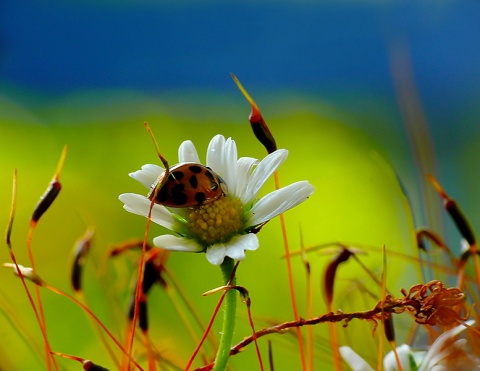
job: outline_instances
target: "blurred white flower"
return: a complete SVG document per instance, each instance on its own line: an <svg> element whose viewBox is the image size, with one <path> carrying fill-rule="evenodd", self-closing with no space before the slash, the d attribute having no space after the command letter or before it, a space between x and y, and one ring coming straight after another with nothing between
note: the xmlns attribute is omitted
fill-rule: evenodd
<svg viewBox="0 0 480 371"><path fill-rule="evenodd" d="M466 339L458 339L459 334L464 331L467 327L459 325L454 328L447 331L440 335L433 343L427 351L413 351L408 345L404 344L396 348L403 371L435 371L462 370L466 371L475 370L480 370L480 361L477 356L473 354ZM345 362L355 371L375 371L371 366L348 346L341 346L340 353ZM384 357L383 366L385 371L399 371L398 365L393 351L391 351ZM467 325L473 326L474 321L467 321Z"/></svg>

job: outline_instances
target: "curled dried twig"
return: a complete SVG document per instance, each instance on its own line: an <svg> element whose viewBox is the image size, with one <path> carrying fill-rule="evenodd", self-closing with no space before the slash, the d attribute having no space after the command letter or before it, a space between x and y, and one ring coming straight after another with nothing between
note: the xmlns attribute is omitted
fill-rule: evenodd
<svg viewBox="0 0 480 371"><path fill-rule="evenodd" d="M394 298L390 295L386 296L385 300L380 301L372 310L349 313L336 313L330 312L320 316L309 319L300 319L296 321L285 322L258 331L254 334L256 339L272 333L284 333L292 328L315 325L328 322L345 322L343 326L347 326L350 321L354 319L373 321L376 327L377 322L382 318L388 318L393 314L399 314L406 311L413 314L416 322L420 324L437 325L450 325L454 323L460 323L466 320L468 316L461 317L458 312L458 307L465 301L465 294L460 290L456 288L446 288L442 282L437 280L433 280L424 285L420 284L412 286L408 291L402 289L403 298ZM255 339L253 335L246 338L231 348L230 355L234 355L239 353Z"/></svg>

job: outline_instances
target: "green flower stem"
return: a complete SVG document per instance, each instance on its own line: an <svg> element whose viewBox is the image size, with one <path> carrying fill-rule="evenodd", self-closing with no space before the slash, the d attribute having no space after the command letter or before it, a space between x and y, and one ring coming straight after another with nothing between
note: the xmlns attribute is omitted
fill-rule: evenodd
<svg viewBox="0 0 480 371"><path fill-rule="evenodd" d="M223 326L219 346L216 357L213 371L222 371L226 369L230 351L232 344L235 327L236 311L236 301L237 295L236 290L229 290L226 294L224 300L224 311ZM234 268L234 260L226 256L225 259L221 266L222 273L225 285L227 285ZM236 282L235 276L230 284L234 285Z"/></svg>

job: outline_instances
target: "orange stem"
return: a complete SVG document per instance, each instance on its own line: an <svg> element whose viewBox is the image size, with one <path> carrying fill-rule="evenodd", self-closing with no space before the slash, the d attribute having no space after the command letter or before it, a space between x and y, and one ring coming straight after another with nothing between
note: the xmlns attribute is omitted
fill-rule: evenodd
<svg viewBox="0 0 480 371"><path fill-rule="evenodd" d="M286 258L288 276L290 293L291 300L294 317L296 322L300 319L298 312L295 294L293 275L292 270L290 253L285 220L283 214L279 214L280 219L285 250L285 260ZM303 340L300 328L297 327L296 330L297 338L300 350L300 354L302 365L302 370L306 371L307 369ZM276 189L280 189L278 171L274 172L275 185Z"/></svg>
<svg viewBox="0 0 480 371"><path fill-rule="evenodd" d="M49 371L51 370L51 361L53 361L54 368L58 371L58 365L55 358L51 353L52 350L50 345L48 339L46 324L41 297L39 286L35 285L35 294L38 307L38 315L37 319L42 330L46 357L47 367ZM36 271L34 258L32 249L31 245L33 237L33 233L37 222L32 222L30 228L27 240L27 248L30 262L33 270ZM19 268L15 262L15 264L17 269Z"/></svg>
<svg viewBox="0 0 480 371"><path fill-rule="evenodd" d="M80 301L74 297L52 286L45 284L44 287L53 292L57 294L65 297L71 300L89 315L94 319L110 338L128 358L139 370L143 371L143 368L130 356L126 350L108 329L92 311Z"/></svg>
<svg viewBox="0 0 480 371"><path fill-rule="evenodd" d="M207 336L210 331L214 321L220 309L227 291L225 290L222 294L215 308L212 316L199 343L195 349L187 364L185 368L185 371L189 370L200 349L205 341Z"/></svg>

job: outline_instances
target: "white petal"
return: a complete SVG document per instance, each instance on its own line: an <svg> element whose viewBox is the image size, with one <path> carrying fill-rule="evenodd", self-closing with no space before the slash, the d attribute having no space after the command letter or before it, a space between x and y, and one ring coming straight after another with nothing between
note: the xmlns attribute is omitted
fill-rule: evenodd
<svg viewBox="0 0 480 371"><path fill-rule="evenodd" d="M203 247L199 245L196 241L183 237L179 237L171 235L161 235L153 239L155 246L168 250L176 251L193 252L199 252L203 251Z"/></svg>
<svg viewBox="0 0 480 371"><path fill-rule="evenodd" d="M225 255L235 260L240 260L240 261L245 259L245 250L244 250L240 248L235 249L231 249L227 248Z"/></svg>
<svg viewBox="0 0 480 371"><path fill-rule="evenodd" d="M362 358L348 346L341 346L339 349L341 355L344 360L350 367L354 371L374 371L374 369Z"/></svg>
<svg viewBox="0 0 480 371"><path fill-rule="evenodd" d="M136 171L129 174L129 176L136 180L142 184L147 188L150 189L151 186L164 171L162 167L152 164L147 164L142 166L141 170Z"/></svg>
<svg viewBox="0 0 480 371"><path fill-rule="evenodd" d="M224 169L225 173L223 174L217 173L222 177L226 184L228 189L228 193L231 194L236 195L237 179L237 170L238 172L237 163L237 148L234 140L229 137L226 141L224 148Z"/></svg>
<svg viewBox="0 0 480 371"><path fill-rule="evenodd" d="M245 250L255 250L259 247L259 243L258 238L255 234L251 234L241 235L235 236L226 246L226 251L225 255L233 259L239 260L243 260L245 257Z"/></svg>
<svg viewBox="0 0 480 371"><path fill-rule="evenodd" d="M124 209L132 213L142 216L147 217L150 209L151 201L146 197L141 195L129 193L119 195L119 200L124 203ZM171 212L164 207L158 204L154 204L152 209L151 216L152 221L169 229L174 230L177 223Z"/></svg>
<svg viewBox="0 0 480 371"><path fill-rule="evenodd" d="M448 344L439 352L434 354L430 359L428 363L428 370L436 369L434 368L443 366L446 362L451 354L463 349L467 346L467 339L459 339L449 344ZM461 362L461 357L457 357L453 363L457 362Z"/></svg>
<svg viewBox="0 0 480 371"><path fill-rule="evenodd" d="M254 158L248 157L243 157L237 160L237 180L235 193L229 192L231 194L235 197L240 198L244 194L250 179L252 172L253 167L258 164L258 160Z"/></svg>
<svg viewBox="0 0 480 371"><path fill-rule="evenodd" d="M396 348L397 354L399 358L403 371L411 371L410 362L410 357L412 353L411 348L407 344L403 344ZM397 371L399 370L395 355L392 349L384 358L383 363L385 371Z"/></svg>
<svg viewBox="0 0 480 371"><path fill-rule="evenodd" d="M314 187L307 181L300 181L270 193L259 200L252 208L249 220L246 223L247 227L255 226L267 221L292 208L304 201L313 193Z"/></svg>
<svg viewBox="0 0 480 371"><path fill-rule="evenodd" d="M188 162L200 163L200 160L194 144L189 140L186 141L182 142L178 150L178 153L179 163Z"/></svg>
<svg viewBox="0 0 480 371"><path fill-rule="evenodd" d="M222 264L224 260L226 252L226 250L225 246L221 243L217 244L215 244L207 248L206 255L207 259L211 264L218 265Z"/></svg>
<svg viewBox="0 0 480 371"><path fill-rule="evenodd" d="M432 366L432 367L427 370L429 371L451 371L451 368L449 367L444 366L440 365L436 365Z"/></svg>
<svg viewBox="0 0 480 371"><path fill-rule="evenodd" d="M248 183L247 188L244 194L242 194L241 199L242 203L246 204L252 201L257 195L260 190L267 180L280 165L284 162L288 155L288 151L284 149L280 149L266 156L258 165L254 170L250 179Z"/></svg>
<svg viewBox="0 0 480 371"><path fill-rule="evenodd" d="M226 173L225 165L224 161L225 143L225 138L221 135L216 135L210 142L207 150L206 161L206 165L223 178L225 177Z"/></svg>

